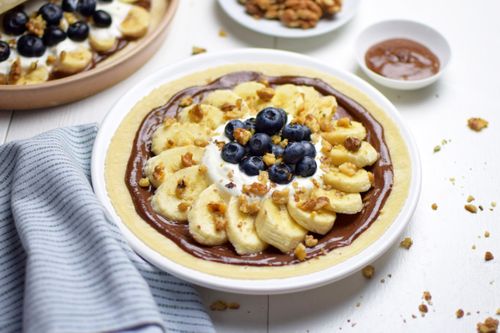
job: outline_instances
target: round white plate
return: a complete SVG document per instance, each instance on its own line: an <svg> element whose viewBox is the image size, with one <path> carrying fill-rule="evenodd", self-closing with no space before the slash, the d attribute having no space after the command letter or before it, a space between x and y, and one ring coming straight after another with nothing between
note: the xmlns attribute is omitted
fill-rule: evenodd
<svg viewBox="0 0 500 333"><path fill-rule="evenodd" d="M396 109L386 97L364 81L350 73L333 68L326 64L305 56L289 52L263 49L243 49L229 52L211 53L196 56L158 70L124 94L107 115L101 126L94 145L91 168L94 191L106 209L110 217L119 227L132 248L144 258L159 268L187 281L207 287L224 291L249 294L272 294L296 292L321 286L343 278L357 271L383 254L398 238L409 221L418 201L421 182L421 170L419 157L415 142L403 123ZM210 275L183 266L169 260L150 248L132 233L117 215L107 194L104 175L105 159L111 139L125 116L138 101L162 84L208 68L237 63L270 63L296 65L324 72L341 79L367 94L371 99L381 106L399 127L410 153L412 168L410 193L404 206L397 218L380 239L357 255L339 264L324 270L307 275L281 279L251 280L233 279Z"/></svg>
<svg viewBox="0 0 500 333"><path fill-rule="evenodd" d="M344 0L342 10L331 19L321 19L318 23L316 27L310 29L290 28L283 26L279 20L256 19L249 15L245 11L245 7L236 0L218 0L218 2L227 15L240 24L251 30L264 34L276 37L291 38L303 38L316 36L330 32L340 27L348 22L355 14L362 0Z"/></svg>

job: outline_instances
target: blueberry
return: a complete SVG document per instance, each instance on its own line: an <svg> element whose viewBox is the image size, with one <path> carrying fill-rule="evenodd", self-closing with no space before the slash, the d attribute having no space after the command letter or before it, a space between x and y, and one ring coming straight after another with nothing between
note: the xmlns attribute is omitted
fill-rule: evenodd
<svg viewBox="0 0 500 333"><path fill-rule="evenodd" d="M17 50L19 54L25 57L41 57L45 53L46 47L41 39L36 36L28 34L30 35L24 35L18 39L17 44Z"/></svg>
<svg viewBox="0 0 500 333"><path fill-rule="evenodd" d="M48 3L44 5L39 9L39 13L42 17L47 23L49 25L58 25L63 16L63 12L61 8L57 5L52 3Z"/></svg>
<svg viewBox="0 0 500 333"><path fill-rule="evenodd" d="M293 180L294 176L291 169L288 165L281 163L279 164L275 164L271 166L268 170L269 179L273 182L279 184L287 184L291 182Z"/></svg>
<svg viewBox="0 0 500 333"><path fill-rule="evenodd" d="M284 120L284 124L286 124L288 119L288 115L286 111L285 110L280 108L281 109L278 109L280 112Z"/></svg>
<svg viewBox="0 0 500 333"><path fill-rule="evenodd" d="M304 156L308 156L314 158L316 155L316 149L314 145L311 142L307 141L302 141L301 144L303 145L305 152Z"/></svg>
<svg viewBox="0 0 500 333"><path fill-rule="evenodd" d="M249 130L250 131L255 131L255 127L256 119L254 118L249 118L244 121L244 125L245 129Z"/></svg>
<svg viewBox="0 0 500 333"><path fill-rule="evenodd" d="M264 109L257 114L255 127L257 132L267 133L265 134L273 135L277 133L282 129L285 124L285 119L280 109L270 107Z"/></svg>
<svg viewBox="0 0 500 333"><path fill-rule="evenodd" d="M84 16L90 16L95 12L96 8L96 0L79 0L78 4L77 9L80 14Z"/></svg>
<svg viewBox="0 0 500 333"><path fill-rule="evenodd" d="M0 41L0 62L2 62L8 59L10 55L10 48L9 44L3 41Z"/></svg>
<svg viewBox="0 0 500 333"><path fill-rule="evenodd" d="M114 0L100 0L98 1L106 3L110 3Z"/></svg>
<svg viewBox="0 0 500 333"><path fill-rule="evenodd" d="M312 132L311 132L310 128L304 125L303 124L304 135L303 140L311 141L309 140L311 140L311 136Z"/></svg>
<svg viewBox="0 0 500 333"><path fill-rule="evenodd" d="M221 156L223 160L229 163L236 164L240 162L244 156L245 154L245 148L241 145L239 143L233 142L229 142L224 145L222 149Z"/></svg>
<svg viewBox="0 0 500 333"><path fill-rule="evenodd" d="M61 5L63 10L66 12L73 12L77 11L78 5L78 0L63 0Z"/></svg>
<svg viewBox="0 0 500 333"><path fill-rule="evenodd" d="M285 163L295 164L303 158L305 154L305 149L303 145L301 143L297 142L290 142L286 147L283 154L283 159Z"/></svg>
<svg viewBox="0 0 500 333"><path fill-rule="evenodd" d="M66 39L67 35L66 34L63 30L56 26L50 26L45 29L45 31L43 37L43 41L46 46L52 46L56 45Z"/></svg>
<svg viewBox="0 0 500 333"><path fill-rule="evenodd" d="M83 41L88 37L89 31L89 27L87 23L82 21L77 21L69 26L67 30L67 35L71 40L76 41Z"/></svg>
<svg viewBox="0 0 500 333"><path fill-rule="evenodd" d="M27 14L22 11L18 11L14 10L7 13L3 18L3 29L6 34L15 35L20 35L26 31L26 25L29 20Z"/></svg>
<svg viewBox="0 0 500 333"><path fill-rule="evenodd" d="M281 157L283 155L284 149L281 145L272 144L271 148L271 152L277 157Z"/></svg>
<svg viewBox="0 0 500 333"><path fill-rule="evenodd" d="M250 150L250 154L258 156L262 156L263 155L271 150L271 141L272 143L270 136L264 133L255 133L250 139L248 143L248 146Z"/></svg>
<svg viewBox="0 0 500 333"><path fill-rule="evenodd" d="M234 140L234 138L233 134L235 129L238 128L244 128L244 124L242 121L238 120L230 120L226 125L224 129L224 132L227 138L231 139L229 140Z"/></svg>
<svg viewBox="0 0 500 333"><path fill-rule="evenodd" d="M288 141L300 141L304 139L304 128L301 124L292 123L285 125L285 126L282 131L282 137L288 139Z"/></svg>
<svg viewBox="0 0 500 333"><path fill-rule="evenodd" d="M317 169L317 165L315 160L312 157L306 156L296 164L295 173L295 174L299 175L303 177L307 177L311 176L315 173Z"/></svg>
<svg viewBox="0 0 500 333"><path fill-rule="evenodd" d="M241 171L250 176L255 176L259 174L259 172L265 170L265 165L261 157L255 156L251 156L246 158L245 158L240 162L239 167Z"/></svg>
<svg viewBox="0 0 500 333"><path fill-rule="evenodd" d="M108 12L102 10L98 10L93 13L92 17L95 25L97 27L105 28L111 26L112 21L112 17L111 16Z"/></svg>

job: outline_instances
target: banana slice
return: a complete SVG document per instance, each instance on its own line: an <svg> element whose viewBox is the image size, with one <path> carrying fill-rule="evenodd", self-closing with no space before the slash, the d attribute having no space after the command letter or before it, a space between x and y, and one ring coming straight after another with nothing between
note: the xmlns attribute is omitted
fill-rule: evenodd
<svg viewBox="0 0 500 333"><path fill-rule="evenodd" d="M331 120L336 112L337 108L337 102L334 96L326 96L324 97L318 98L316 103L312 107L312 112L316 119L320 122L324 120Z"/></svg>
<svg viewBox="0 0 500 333"><path fill-rule="evenodd" d="M233 89L234 93L235 93L243 99L251 109L258 110L258 111L262 108L264 103L260 100L257 94L257 91L262 89L266 87L264 84L253 81L249 81L251 82L246 82L239 84Z"/></svg>
<svg viewBox="0 0 500 333"><path fill-rule="evenodd" d="M100 37L93 33L90 33L89 38L89 43L92 48L96 51L101 52L105 52L109 51L115 47L117 41L116 37L112 36L111 36L104 38L98 38Z"/></svg>
<svg viewBox="0 0 500 333"><path fill-rule="evenodd" d="M267 244L258 237L255 226L255 216L245 214L240 211L238 198L234 196L230 199L228 206L226 231L229 240L239 255L243 255L257 253L263 250L267 247Z"/></svg>
<svg viewBox="0 0 500 333"><path fill-rule="evenodd" d="M38 67L34 70L30 71L24 75L23 75L17 80L16 85L24 85L42 83L47 81L49 77L49 73L47 68L43 66L39 66L41 67Z"/></svg>
<svg viewBox="0 0 500 333"><path fill-rule="evenodd" d="M285 84L275 88L275 94L271 100L269 104L283 109L292 116L296 115L301 111L305 109L305 96L303 92L295 85L291 84Z"/></svg>
<svg viewBox="0 0 500 333"><path fill-rule="evenodd" d="M199 166L194 166L179 170L171 175L168 180L163 183L156 191L151 200L152 208L161 215L179 222L188 220L187 212L194 201L200 194L205 189L210 185L207 175Z"/></svg>
<svg viewBox="0 0 500 333"><path fill-rule="evenodd" d="M351 162L359 168L371 165L376 162L379 156L377 151L375 149L369 142L363 141L360 146L358 151L354 152L348 150L342 145L335 145L328 155L329 159L333 164L338 166L346 162Z"/></svg>
<svg viewBox="0 0 500 333"><path fill-rule="evenodd" d="M231 90L216 90L206 96L202 102L202 104L208 104L220 109L224 112L226 118L230 119L237 118L242 118L249 114L250 110L248 106L242 98Z"/></svg>
<svg viewBox="0 0 500 333"><path fill-rule="evenodd" d="M334 145L343 143L347 137L351 137L356 138L363 141L366 137L366 130L362 124L362 123L355 121L350 121L347 126L339 126L338 124L339 120L335 120L333 123L333 130L329 132L325 132L321 135L331 144Z"/></svg>
<svg viewBox="0 0 500 333"><path fill-rule="evenodd" d="M358 193L345 193L340 191L334 190L327 190L315 188L313 192L313 196L317 198L320 197L325 197L329 199L329 204L324 208L336 213L345 214L355 214L359 212L363 209L363 204L361 195Z"/></svg>
<svg viewBox="0 0 500 333"><path fill-rule="evenodd" d="M300 208L301 202L297 202L292 198L288 201L287 208L290 215L296 222L309 231L324 235L332 228L336 218L335 212L329 211L325 209L321 209L317 211L306 211Z"/></svg>
<svg viewBox="0 0 500 333"><path fill-rule="evenodd" d="M193 145L186 146L173 148L162 152L160 154L149 159L146 164L144 170L146 175L154 187L158 187L173 173L183 168L199 164L203 156L204 149Z"/></svg>
<svg viewBox="0 0 500 333"><path fill-rule="evenodd" d="M198 243L210 246L220 245L227 242L227 235L225 229L227 221L226 215L227 207L221 194L214 183L213 184L201 192L193 204L187 215L189 222L189 232Z"/></svg>
<svg viewBox="0 0 500 333"><path fill-rule="evenodd" d="M331 186L335 189L345 192L350 193L355 193L364 192L370 189L371 187L370 177L367 171L363 169L359 169L351 176L345 174L334 168L329 171L323 175L323 180L326 184Z"/></svg>
<svg viewBox="0 0 500 333"><path fill-rule="evenodd" d="M134 5L129 11L125 19L121 23L119 28L123 36L131 38L139 38L143 36L147 33L150 22L150 13L145 9L139 6Z"/></svg>
<svg viewBox="0 0 500 333"><path fill-rule="evenodd" d="M67 52L63 51L59 56L59 58L55 65L56 71L58 71L67 74L72 74L77 73L82 71L89 66L92 59L92 55L91 51L84 48L80 48L76 50Z"/></svg>
<svg viewBox="0 0 500 333"><path fill-rule="evenodd" d="M207 143L210 138L211 131L209 127L194 123L184 123L182 124L177 122L167 126L160 126L155 132L152 137L152 150L157 156L163 151L175 147L191 145L196 144L194 145L200 146L201 141Z"/></svg>
<svg viewBox="0 0 500 333"><path fill-rule="evenodd" d="M217 128L221 124L225 123L224 114L220 109L211 105L205 104L194 104L184 108L177 116L180 123L188 123L186 122L196 123L213 129Z"/></svg>
<svg viewBox="0 0 500 333"><path fill-rule="evenodd" d="M284 253L294 250L299 243L303 240L307 232L303 227L299 225L292 219L284 205L277 205L272 202L272 199L269 198L264 200L255 221L255 225L257 233L260 239L269 244L277 248Z"/></svg>

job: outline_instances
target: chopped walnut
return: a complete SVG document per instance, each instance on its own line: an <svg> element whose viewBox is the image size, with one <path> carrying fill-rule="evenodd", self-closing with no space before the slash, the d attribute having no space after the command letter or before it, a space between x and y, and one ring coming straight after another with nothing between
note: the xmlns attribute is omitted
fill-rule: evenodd
<svg viewBox="0 0 500 333"><path fill-rule="evenodd" d="M459 309L455 312L456 318L460 318L459 319L463 317L464 316L464 312L463 309Z"/></svg>
<svg viewBox="0 0 500 333"><path fill-rule="evenodd" d="M57 60L57 58L53 55L48 55L46 60L46 64L50 66L51 65L55 64Z"/></svg>
<svg viewBox="0 0 500 333"><path fill-rule="evenodd" d="M226 31L221 28L219 31L218 35L220 36L218 37L227 37L227 35L228 35Z"/></svg>
<svg viewBox="0 0 500 333"><path fill-rule="evenodd" d="M215 140L215 143L219 150L222 150L223 146L224 148L225 142L223 141Z"/></svg>
<svg viewBox="0 0 500 333"><path fill-rule="evenodd" d="M204 48L196 46L193 46L192 49L192 55L195 55L207 52L208 51Z"/></svg>
<svg viewBox="0 0 500 333"><path fill-rule="evenodd" d="M423 294L423 299L428 302L430 302L432 300L432 296L430 292L428 291L424 291Z"/></svg>
<svg viewBox="0 0 500 333"><path fill-rule="evenodd" d="M219 300L218 300L214 302L210 305L210 310L213 311L223 311L227 309L228 307L227 303L223 301Z"/></svg>
<svg viewBox="0 0 500 333"><path fill-rule="evenodd" d="M357 152L361 146L362 141L360 139L353 137L347 137L344 141L343 146L349 151L353 152Z"/></svg>
<svg viewBox="0 0 500 333"><path fill-rule="evenodd" d="M423 304L420 304L418 307L419 311L423 314L427 313L428 312L428 308L427 305Z"/></svg>
<svg viewBox="0 0 500 333"><path fill-rule="evenodd" d="M468 121L468 127L472 130L476 131L477 132L481 131L485 128L488 127L489 122L481 118L469 118Z"/></svg>
<svg viewBox="0 0 500 333"><path fill-rule="evenodd" d="M176 197L180 199L182 198L185 192L187 185L184 179L180 179L177 183L176 187L175 192Z"/></svg>
<svg viewBox="0 0 500 333"><path fill-rule="evenodd" d="M190 120L190 121L198 123L201 122L204 116L203 110L202 110L200 105L199 104L195 104L188 112L188 116Z"/></svg>
<svg viewBox="0 0 500 333"><path fill-rule="evenodd" d="M240 304L235 302L232 302L228 303L228 308L234 310L236 310L240 308Z"/></svg>
<svg viewBox="0 0 500 333"><path fill-rule="evenodd" d="M490 261L494 259L494 258L493 254L489 251L486 251L484 256L484 260L486 261Z"/></svg>
<svg viewBox="0 0 500 333"><path fill-rule="evenodd" d="M160 182L163 181L164 175L165 177L164 167L163 163L159 163L159 164L155 166L153 173L153 177L156 181Z"/></svg>
<svg viewBox="0 0 500 333"><path fill-rule="evenodd" d="M434 202L431 206L431 207L433 210L437 210L438 209L438 205L435 203Z"/></svg>
<svg viewBox="0 0 500 333"><path fill-rule="evenodd" d="M487 238L491 237L490 236L490 232L489 231L485 231L484 233L484 237Z"/></svg>
<svg viewBox="0 0 500 333"><path fill-rule="evenodd" d="M259 182L265 185L268 183L269 179L269 175L267 171L260 171L258 177Z"/></svg>
<svg viewBox="0 0 500 333"><path fill-rule="evenodd" d="M320 6L325 14L332 15L336 14L337 13L341 10L342 6L342 0L315 0Z"/></svg>
<svg viewBox="0 0 500 333"><path fill-rule="evenodd" d="M471 213L476 214L478 209L477 208L475 205L471 204L468 204L464 206L465 210L469 211Z"/></svg>
<svg viewBox="0 0 500 333"><path fill-rule="evenodd" d="M183 97L179 103L179 106L184 107L186 107L192 105L193 101L193 98L190 96L185 96L187 97Z"/></svg>
<svg viewBox="0 0 500 333"><path fill-rule="evenodd" d="M220 107L221 111L225 112L229 112L236 108L236 105L228 103L225 103Z"/></svg>
<svg viewBox="0 0 500 333"><path fill-rule="evenodd" d="M258 213L260 209L260 202L255 200L250 201L246 195L242 195L238 197L238 203L239 209L242 213L250 215L254 215Z"/></svg>
<svg viewBox="0 0 500 333"><path fill-rule="evenodd" d="M41 37L45 34L44 33L46 27L46 23L44 19L43 19L41 15L39 15L35 17L31 17L26 25L27 30L32 34Z"/></svg>
<svg viewBox="0 0 500 333"><path fill-rule="evenodd" d="M344 117L337 120L337 126L341 127L345 127L345 128L350 126L351 125L351 121L348 117Z"/></svg>
<svg viewBox="0 0 500 333"><path fill-rule="evenodd" d="M276 158L274 154L270 153L266 153L263 157L263 162L268 166L270 166L276 163Z"/></svg>
<svg viewBox="0 0 500 333"><path fill-rule="evenodd" d="M21 61L19 57L12 63L9 73L9 76L8 81L10 84L14 84L21 78L22 70Z"/></svg>
<svg viewBox="0 0 500 333"><path fill-rule="evenodd" d="M182 212L186 212L190 207L190 206L191 205L186 202L182 202L178 204L178 210Z"/></svg>
<svg viewBox="0 0 500 333"><path fill-rule="evenodd" d="M296 27L306 29L315 27L323 15L322 8L313 0L285 0L283 10L278 14L281 22L285 25L289 27Z"/></svg>
<svg viewBox="0 0 500 333"><path fill-rule="evenodd" d="M150 183L149 178L141 178L139 181L139 186L142 187L149 187L150 185Z"/></svg>
<svg viewBox="0 0 500 333"><path fill-rule="evenodd" d="M375 268L373 266L369 265L362 269L362 274L365 278L370 279L374 276L375 270Z"/></svg>
<svg viewBox="0 0 500 333"><path fill-rule="evenodd" d="M413 244L413 242L411 238L409 237L407 237L403 239L400 243L400 247L407 249L409 249Z"/></svg>
<svg viewBox="0 0 500 333"><path fill-rule="evenodd" d="M303 243L299 243L295 249L294 251L294 255L301 261L304 261L306 258L307 257L306 248Z"/></svg>
<svg viewBox="0 0 500 333"><path fill-rule="evenodd" d="M316 198L311 198L300 204L299 203L299 208L304 211L308 211L313 212L318 211L329 205L329 199L326 197L320 197Z"/></svg>
<svg viewBox="0 0 500 333"><path fill-rule="evenodd" d="M208 211L211 213L215 223L215 227L216 231L221 231L225 229L227 222L226 217L225 219L225 214L227 210L227 205L223 202L209 202L207 205Z"/></svg>
<svg viewBox="0 0 500 333"><path fill-rule="evenodd" d="M234 137L236 141L242 145L246 145L252 136L252 134L249 130L242 128L235 128L233 134Z"/></svg>
<svg viewBox="0 0 500 333"><path fill-rule="evenodd" d="M334 128L332 121L328 120L329 119L324 119L319 122L320 130L324 132L329 132L333 130Z"/></svg>
<svg viewBox="0 0 500 333"><path fill-rule="evenodd" d="M181 164L183 168L192 166L197 163L193 160L193 155L191 152L187 152L187 153L181 156Z"/></svg>
<svg viewBox="0 0 500 333"><path fill-rule="evenodd" d="M170 127L172 125L178 121L174 118L167 117L169 118L165 118L165 120L163 122L163 126L166 128Z"/></svg>
<svg viewBox="0 0 500 333"><path fill-rule="evenodd" d="M496 333L499 325L499 321L491 317L487 317L484 322L477 323L476 329L477 328L477 333Z"/></svg>
<svg viewBox="0 0 500 333"><path fill-rule="evenodd" d="M276 190L272 193L271 197L273 202L274 203L278 205L284 205L288 203L289 197L289 190L287 189L285 189L281 191L280 190Z"/></svg>
<svg viewBox="0 0 500 333"><path fill-rule="evenodd" d="M355 164L354 164L350 162L345 162L338 167L339 171L345 175L351 177L355 175L358 170L358 169Z"/></svg>
<svg viewBox="0 0 500 333"><path fill-rule="evenodd" d="M252 194L256 195L261 196L265 195L269 190L269 188L264 184L257 182L255 182L249 185L243 185L242 192L246 194Z"/></svg>
<svg viewBox="0 0 500 333"><path fill-rule="evenodd" d="M271 139L274 145L275 144L279 144L281 141L281 136L279 135L273 135L271 138Z"/></svg>
<svg viewBox="0 0 500 333"><path fill-rule="evenodd" d="M200 165L198 171L199 173L204 174L206 173L208 169L207 168L205 165Z"/></svg>
<svg viewBox="0 0 500 333"><path fill-rule="evenodd" d="M194 144L199 147L205 147L210 143L205 139L200 139L198 138L194 140Z"/></svg>
<svg viewBox="0 0 500 333"><path fill-rule="evenodd" d="M469 203L475 200L475 198L471 195L469 195L466 200L467 202L468 203Z"/></svg>
<svg viewBox="0 0 500 333"><path fill-rule="evenodd" d="M275 94L275 92L273 88L269 87L266 87L256 91L257 94L260 99L265 102L269 102L272 99Z"/></svg>
<svg viewBox="0 0 500 333"><path fill-rule="evenodd" d="M306 235L305 240L305 245L308 247L312 247L317 245L318 243L318 239L314 238L314 236L310 235Z"/></svg>
<svg viewBox="0 0 500 333"><path fill-rule="evenodd" d="M330 152L333 148L333 147L330 143L325 140L324 141L323 139L322 144L321 152L325 154Z"/></svg>

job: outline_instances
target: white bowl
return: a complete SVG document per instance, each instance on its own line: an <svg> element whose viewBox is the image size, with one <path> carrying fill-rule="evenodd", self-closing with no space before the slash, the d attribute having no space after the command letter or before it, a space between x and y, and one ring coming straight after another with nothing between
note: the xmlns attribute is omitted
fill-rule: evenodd
<svg viewBox="0 0 500 333"><path fill-rule="evenodd" d="M402 90L413 90L422 88L431 84L438 80L447 67L451 57L451 49L449 44L443 35L433 28L418 22L407 20L386 20L367 27L359 36L355 45L355 53L358 64L369 77L380 84L390 88ZM371 70L366 66L365 59L365 54L370 47L379 42L393 38L407 38L418 42L429 48L438 58L440 62L440 70L434 75L425 79L415 80L398 80L385 77Z"/></svg>
<svg viewBox="0 0 500 333"><path fill-rule="evenodd" d="M249 294L274 294L295 292L321 286L343 278L357 271L380 256L397 240L409 221L417 204L421 183L421 169L419 156L414 140L403 123L398 112L391 102L373 87L351 73L333 68L329 65L312 58L289 52L263 49L242 49L228 52L203 54L157 70L123 95L106 116L101 126L94 145L91 168L92 180L94 191L106 209L110 219L118 225L127 241L138 254L159 268L187 281L210 288L230 292ZM410 153L412 171L409 195L399 215L382 236L363 251L341 263L318 272L296 277L277 279L255 280L231 279L200 272L178 264L157 253L132 233L116 214L106 190L104 171L106 154L111 140L124 117L136 103L154 89L167 81L175 80L186 75L213 67L237 63L267 63L286 64L311 68L335 76L362 91L381 107L398 126Z"/></svg>
<svg viewBox="0 0 500 333"><path fill-rule="evenodd" d="M220 7L224 10L227 15L240 24L251 30L264 34L276 37L289 38L303 38L321 35L332 31L346 24L356 13L361 0L350 0L344 2L342 10L332 19L321 19L318 23L316 27L309 29L289 28L281 24L278 20L256 19L246 13L244 6L239 3L238 0L218 0Z"/></svg>

